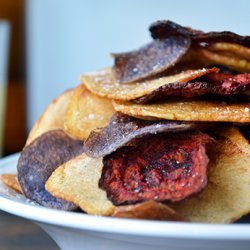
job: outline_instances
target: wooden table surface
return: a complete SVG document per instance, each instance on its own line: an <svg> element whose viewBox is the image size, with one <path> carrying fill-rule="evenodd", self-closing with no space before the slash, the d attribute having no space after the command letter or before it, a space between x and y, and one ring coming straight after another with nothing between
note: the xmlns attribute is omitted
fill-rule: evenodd
<svg viewBox="0 0 250 250"><path fill-rule="evenodd" d="M54 250L58 250L59 248L49 236L38 226L34 224L27 220L9 214L4 212L0 212L0 250Z"/></svg>

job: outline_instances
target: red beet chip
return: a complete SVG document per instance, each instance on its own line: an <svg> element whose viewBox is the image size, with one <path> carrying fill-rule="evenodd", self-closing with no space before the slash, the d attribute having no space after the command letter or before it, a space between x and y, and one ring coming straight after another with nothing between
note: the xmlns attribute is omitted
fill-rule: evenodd
<svg viewBox="0 0 250 250"><path fill-rule="evenodd" d="M164 201L171 201L173 202L180 201L202 190L207 183L207 167L209 159L206 154L205 146L214 140L207 135L195 130L195 132L176 134L163 134L147 137L138 142L136 146L130 146L124 147L105 157L103 161L104 166L101 178L99 182L100 188L106 190L108 198L116 205L125 204L131 204L147 200Z"/></svg>

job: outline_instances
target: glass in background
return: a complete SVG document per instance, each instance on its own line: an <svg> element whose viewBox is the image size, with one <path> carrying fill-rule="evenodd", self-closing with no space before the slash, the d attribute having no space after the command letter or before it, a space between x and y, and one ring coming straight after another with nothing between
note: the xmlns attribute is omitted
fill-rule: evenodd
<svg viewBox="0 0 250 250"><path fill-rule="evenodd" d="M8 59L9 39L9 31L10 29L8 21L0 20L0 157L2 156L3 152L3 140L4 134L5 114L6 96L7 84L7 71Z"/></svg>

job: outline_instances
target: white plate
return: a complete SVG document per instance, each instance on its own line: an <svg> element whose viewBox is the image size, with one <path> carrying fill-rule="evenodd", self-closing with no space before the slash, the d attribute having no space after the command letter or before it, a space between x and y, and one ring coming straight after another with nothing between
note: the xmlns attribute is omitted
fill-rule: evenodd
<svg viewBox="0 0 250 250"><path fill-rule="evenodd" d="M142 250L169 249L216 249L236 249L238 250L250 248L250 224L241 224L221 225L192 223L172 222L120 219L107 217L93 216L75 212L66 212L49 209L39 206L31 202L9 189L0 182L0 209L13 214L29 219L40 225L57 243L63 249L89 249L93 250L130 249ZM18 154L0 159L0 173L15 173Z"/></svg>

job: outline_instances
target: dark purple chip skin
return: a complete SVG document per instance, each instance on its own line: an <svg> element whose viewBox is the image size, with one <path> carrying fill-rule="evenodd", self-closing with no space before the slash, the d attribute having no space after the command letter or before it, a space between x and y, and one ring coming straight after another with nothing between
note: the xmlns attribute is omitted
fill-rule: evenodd
<svg viewBox="0 0 250 250"><path fill-rule="evenodd" d="M74 210L78 207L74 204L55 197L45 190L45 183L55 169L64 163L75 157L83 152L83 142L69 137L63 130L53 130L43 134L23 149L19 158L17 167L18 175L18 180L25 196L31 200L36 202L41 205L46 207L63 210Z"/></svg>
<svg viewBox="0 0 250 250"><path fill-rule="evenodd" d="M140 49L125 53L116 54L112 54L114 58L115 62L113 69L117 82L121 83L139 81L144 80L144 79L155 75L164 71L173 66L180 61L182 57L186 54L190 46L190 39L186 37L180 36L173 36L165 39L158 40L154 40Z"/></svg>
<svg viewBox="0 0 250 250"><path fill-rule="evenodd" d="M124 146L129 143L135 139L148 135L152 134L156 134L164 132L171 132L171 133L190 130L194 129L196 126L196 124L191 122L183 122L163 120L143 120L139 119L117 112L111 117L110 121L106 127L91 132L89 136L86 140L84 144L84 151L89 157L95 158L102 157L111 153Z"/></svg>

